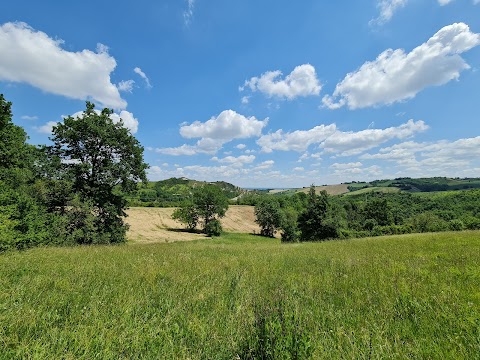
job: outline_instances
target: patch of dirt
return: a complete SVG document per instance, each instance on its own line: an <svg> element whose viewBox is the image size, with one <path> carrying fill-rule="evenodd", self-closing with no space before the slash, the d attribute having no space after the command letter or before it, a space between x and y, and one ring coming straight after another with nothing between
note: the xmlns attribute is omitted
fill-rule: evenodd
<svg viewBox="0 0 480 360"><path fill-rule="evenodd" d="M207 238L204 234L185 232L182 224L170 218L175 208L131 208L125 212L129 215L125 220L130 226L127 236L128 239L136 243L151 243L181 241L197 240ZM248 233L259 233L260 229L254 221L255 219L253 206L230 206L225 217L220 220L225 231L231 232Z"/></svg>

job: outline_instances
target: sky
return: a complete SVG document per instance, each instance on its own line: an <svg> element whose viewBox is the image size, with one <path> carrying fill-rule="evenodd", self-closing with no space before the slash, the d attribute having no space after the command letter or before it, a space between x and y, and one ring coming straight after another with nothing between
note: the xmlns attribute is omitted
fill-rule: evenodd
<svg viewBox="0 0 480 360"><path fill-rule="evenodd" d="M50 144L51 127L68 115L77 116L84 110L86 100L94 102L98 110L107 107L114 110L113 121L122 121L145 149L144 158L149 165L148 178L153 181L174 177L211 181L227 181L242 187L286 188L403 177L480 177L480 0L394 0L334 1L318 0L284 1L232 0L90 1L74 2L17 0L2 7L0 14L0 92L13 103L14 123L25 128L31 144Z"/></svg>

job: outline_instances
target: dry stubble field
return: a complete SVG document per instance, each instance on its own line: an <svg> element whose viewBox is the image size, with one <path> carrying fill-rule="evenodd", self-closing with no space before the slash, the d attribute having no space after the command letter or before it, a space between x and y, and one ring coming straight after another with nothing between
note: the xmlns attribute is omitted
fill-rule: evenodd
<svg viewBox="0 0 480 360"><path fill-rule="evenodd" d="M138 243L151 243L194 240L206 238L206 236L201 234L185 232L181 223L175 221L171 218L174 208L144 208L130 208L127 212L128 216L125 220L130 226L127 236L129 240ZM259 233L260 229L255 222L254 207L250 206L230 206L225 216L221 221L224 230L228 232L243 233Z"/></svg>

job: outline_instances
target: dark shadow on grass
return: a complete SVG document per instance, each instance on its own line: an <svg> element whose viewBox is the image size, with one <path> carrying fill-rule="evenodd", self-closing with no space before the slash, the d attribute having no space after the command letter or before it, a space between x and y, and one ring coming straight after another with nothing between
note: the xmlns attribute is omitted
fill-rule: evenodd
<svg viewBox="0 0 480 360"><path fill-rule="evenodd" d="M201 230L197 229L190 229L168 228L167 226L166 230L168 231L180 233L184 233L199 234L204 234Z"/></svg>

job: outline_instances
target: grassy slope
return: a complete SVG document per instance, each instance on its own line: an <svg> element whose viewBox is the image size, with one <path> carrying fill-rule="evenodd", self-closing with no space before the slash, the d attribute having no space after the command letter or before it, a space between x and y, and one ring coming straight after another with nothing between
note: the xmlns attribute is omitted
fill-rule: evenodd
<svg viewBox="0 0 480 360"><path fill-rule="evenodd" d="M297 356L320 358L479 358L480 348L480 232L464 232L415 235L307 244L288 245L255 236L232 234L214 240L131 246L33 249L26 252L9 253L0 256L0 358L178 358L225 358L270 355L276 358L298 351Z"/></svg>

